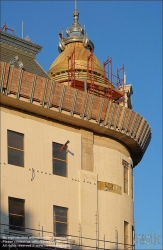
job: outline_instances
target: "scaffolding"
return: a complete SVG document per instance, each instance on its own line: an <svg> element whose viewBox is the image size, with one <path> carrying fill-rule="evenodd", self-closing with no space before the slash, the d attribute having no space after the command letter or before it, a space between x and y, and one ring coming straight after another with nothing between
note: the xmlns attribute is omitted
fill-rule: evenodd
<svg viewBox="0 0 163 250"><path fill-rule="evenodd" d="M102 239L99 239L98 234L96 234L96 238L92 238L83 236L82 232L82 228L79 223L79 228L78 235L69 235L71 234L61 235L57 234L56 236L54 232L44 230L43 226L39 229L29 228L25 227L15 226L15 230L10 230L10 227L14 227L11 225L1 223L0 226L1 229L0 234L0 246L7 247L14 247L17 249L21 249L25 247L32 249L49 249L62 250L66 249L85 250L109 250L113 249L120 250L135 250L135 239L133 238L132 244L125 244L121 242L118 242L118 232L119 231L115 230L115 240L111 241L106 239L105 233Z"/></svg>
<svg viewBox="0 0 163 250"><path fill-rule="evenodd" d="M6 24L6 23L5 21L3 28L2 26L1 31L7 32L8 30L12 32L14 36L15 34L15 30L13 29L8 28Z"/></svg>
<svg viewBox="0 0 163 250"><path fill-rule="evenodd" d="M74 88L75 88L75 46L71 54L70 55L69 57L68 55L68 85Z"/></svg>
<svg viewBox="0 0 163 250"><path fill-rule="evenodd" d="M113 87L112 80L112 57L110 60L109 58L103 63L104 71L104 84L107 84L108 82L108 87L109 88L105 89L104 93L104 97L109 98L107 99L112 100L113 96L113 90L112 92ZM106 76L106 67L108 64L108 79Z"/></svg>
<svg viewBox="0 0 163 250"><path fill-rule="evenodd" d="M89 93L93 93L95 88L94 81L94 74L93 76L94 70L94 61L93 52L91 52L89 56L87 58L87 86L88 86L87 88Z"/></svg>
<svg viewBox="0 0 163 250"><path fill-rule="evenodd" d="M115 76L112 72L112 58L108 58L103 64L103 70L95 68L94 60L94 56L93 52L89 52L91 53L87 56L87 64L83 65L78 62L76 62L75 53L75 46L73 50L70 55L69 57L68 55L68 86L79 89L82 89L82 85L83 85L83 89L84 91L85 81L87 88L87 92L93 94L97 96L103 97L113 102L120 103L124 104L124 91L124 64L121 69L117 69ZM77 76L79 75L78 71L82 66L83 69L83 73L85 70L86 74L84 80L80 79Z"/></svg>

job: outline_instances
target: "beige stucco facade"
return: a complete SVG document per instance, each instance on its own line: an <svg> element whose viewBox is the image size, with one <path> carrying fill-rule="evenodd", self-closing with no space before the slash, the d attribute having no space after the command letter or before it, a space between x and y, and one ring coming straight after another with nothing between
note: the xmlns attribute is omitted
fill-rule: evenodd
<svg viewBox="0 0 163 250"><path fill-rule="evenodd" d="M68 208L68 234L79 236L79 226L83 237L87 237L102 240L105 234L105 240L116 242L116 231L118 231L118 241L123 243L124 239L124 221L129 222L129 244L132 244L133 208L133 202L131 186L131 168L132 162L129 152L125 146L115 140L98 135L86 130L31 115L20 111L1 107L1 145L3 145L1 152L1 161L2 191L1 202L2 206L1 223L8 224L8 197L16 197L21 199L25 199L25 227L40 230L43 226L43 230L53 232L53 206L55 205ZM20 167L8 164L7 129L24 134L24 151L25 159L24 167ZM68 149L68 177L55 176L52 171L52 142L57 142L63 144L68 140L71 140ZM124 193L123 187L124 183L124 176L122 160L129 162L129 182L128 184L129 190L128 194ZM99 189L99 182L114 184L114 190ZM95 245L95 241L85 240L85 244ZM32 235L39 236L40 232L32 232ZM3 226L2 231L6 230L8 227ZM49 236L49 233L44 232L44 236ZM78 239L74 238L76 244L78 244ZM118 193L116 190L117 187L121 189ZM99 246L104 243L99 241ZM123 245L118 247L123 250ZM116 246L112 242L111 247ZM84 245L84 238L82 243Z"/></svg>
<svg viewBox="0 0 163 250"><path fill-rule="evenodd" d="M48 246L58 249L90 250L109 249L134 249L134 220L133 169L141 160L149 144L151 137L151 130L147 121L132 109L131 97L133 93L132 85L127 85L124 73L124 64L121 69L122 78L120 78L117 71L117 82L112 82L112 70L107 78L106 67L107 63L110 71L112 67L112 59L106 61L103 66L94 55L94 44L88 37L79 22L79 13L76 9L73 14L74 22L67 32L67 39L61 33L58 47L60 54L54 61L47 74L36 60L36 54L41 50L41 46L1 31L0 41L2 54L0 64L0 111L1 125L0 129L1 157L0 179L1 189L0 240L3 236L38 237L39 241L43 237L47 239L42 245L43 249Z"/></svg>

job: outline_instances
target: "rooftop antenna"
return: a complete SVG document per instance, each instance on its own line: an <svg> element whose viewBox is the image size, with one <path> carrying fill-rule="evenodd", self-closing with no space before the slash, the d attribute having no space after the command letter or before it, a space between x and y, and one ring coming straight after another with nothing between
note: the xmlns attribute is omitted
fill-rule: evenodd
<svg viewBox="0 0 163 250"><path fill-rule="evenodd" d="M77 10L77 0L75 0L75 10Z"/></svg>
<svg viewBox="0 0 163 250"><path fill-rule="evenodd" d="M1 29L2 31L7 32L7 30L13 31L12 32L14 36L15 34L15 30L13 29L11 29L6 26L6 22L5 22L3 27Z"/></svg>
<svg viewBox="0 0 163 250"><path fill-rule="evenodd" d="M22 39L24 39L24 22L22 20Z"/></svg>
<svg viewBox="0 0 163 250"><path fill-rule="evenodd" d="M126 87L126 73L124 71L124 84Z"/></svg>

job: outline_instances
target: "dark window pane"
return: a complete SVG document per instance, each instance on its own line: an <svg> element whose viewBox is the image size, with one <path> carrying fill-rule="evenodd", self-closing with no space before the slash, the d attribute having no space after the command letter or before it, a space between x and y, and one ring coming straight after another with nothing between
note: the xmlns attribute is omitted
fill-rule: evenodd
<svg viewBox="0 0 163 250"><path fill-rule="evenodd" d="M61 176L67 176L67 171L66 162L65 162L58 160L54 160L53 158L53 174Z"/></svg>
<svg viewBox="0 0 163 250"><path fill-rule="evenodd" d="M24 200L10 197L9 200L9 213L16 214L18 214L24 216Z"/></svg>
<svg viewBox="0 0 163 250"><path fill-rule="evenodd" d="M54 209L54 216L55 216L54 220L63 222L67 222L67 211L68 209L67 208L59 207L55 206Z"/></svg>
<svg viewBox="0 0 163 250"><path fill-rule="evenodd" d="M20 227L24 227L25 226L24 223L25 225L24 221L24 217L19 216L9 215L9 224L11 225L10 228L10 229L15 230L24 231L24 228L20 228ZM18 227L15 227L16 226Z"/></svg>
<svg viewBox="0 0 163 250"><path fill-rule="evenodd" d="M24 164L24 152L22 151L17 150L10 148L8 148L8 164L16 165L17 166L22 166L23 168Z"/></svg>
<svg viewBox="0 0 163 250"><path fill-rule="evenodd" d="M67 227L68 229L67 220L68 208L56 206L54 206L54 231L58 236L62 235L66 235L67 233Z"/></svg>
<svg viewBox="0 0 163 250"><path fill-rule="evenodd" d="M61 149L63 145L62 144L54 143L53 144L53 158L58 158L59 159L66 160L66 155L67 147L66 147L62 149Z"/></svg>
<svg viewBox="0 0 163 250"><path fill-rule="evenodd" d="M61 223L56 222L54 226L54 227L56 230L56 236L67 235L67 224Z"/></svg>
<svg viewBox="0 0 163 250"><path fill-rule="evenodd" d="M23 231L25 230L19 227L26 227L25 226L25 219L24 215L25 215L24 205L25 201L23 199L19 199L11 197L9 197L9 221L10 229L14 230L18 230ZM17 225L18 227L16 227Z"/></svg>
<svg viewBox="0 0 163 250"><path fill-rule="evenodd" d="M22 149L23 151L24 147L24 136L23 134L12 131L9 131L8 129L8 146L20 149Z"/></svg>

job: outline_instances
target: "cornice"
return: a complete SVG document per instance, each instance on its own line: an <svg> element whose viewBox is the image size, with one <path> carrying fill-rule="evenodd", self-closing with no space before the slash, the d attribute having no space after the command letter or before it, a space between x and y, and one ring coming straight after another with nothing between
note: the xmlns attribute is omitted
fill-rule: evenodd
<svg viewBox="0 0 163 250"><path fill-rule="evenodd" d="M40 52L42 48L41 46L25 40L15 36L2 31L0 31L0 43L3 43L8 45L11 46L15 47L22 50L26 51L35 55L39 52Z"/></svg>
<svg viewBox="0 0 163 250"><path fill-rule="evenodd" d="M99 97L89 93L75 89L42 77L14 68L8 64L0 62L1 71L0 76L1 80L1 84L0 88L1 96L0 100L3 105L9 106L37 114L69 124L84 128L117 140L128 148L132 157L134 166L138 164L143 156L148 146L151 139L151 128L145 119L137 113L130 109L112 102L105 98ZM28 87L25 83L28 76Z"/></svg>

